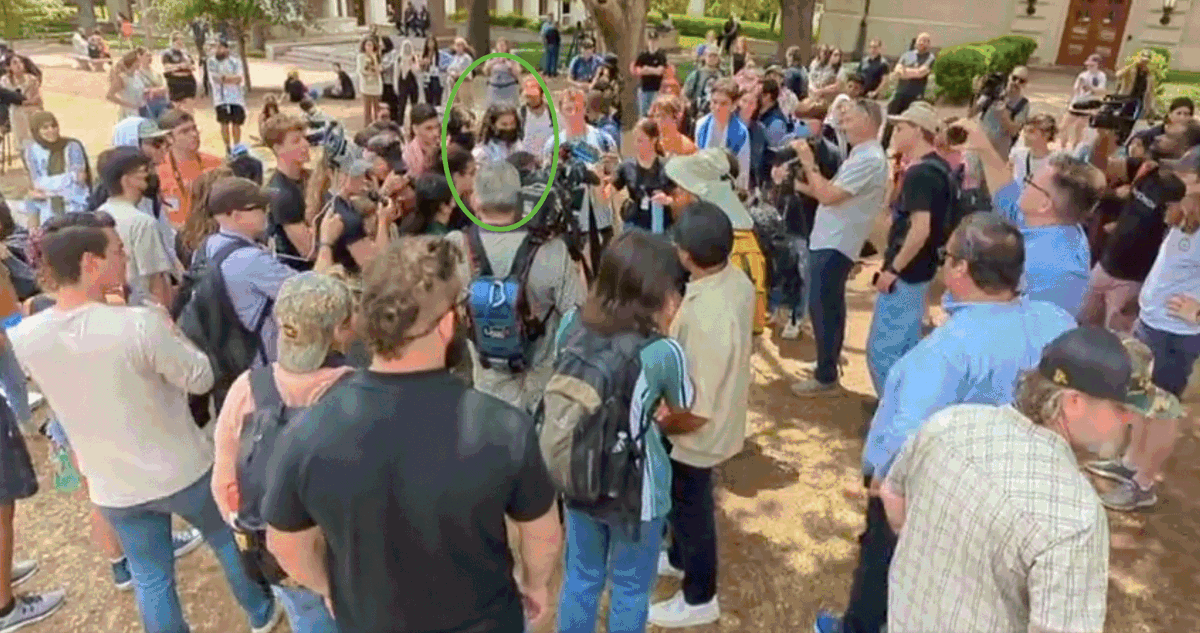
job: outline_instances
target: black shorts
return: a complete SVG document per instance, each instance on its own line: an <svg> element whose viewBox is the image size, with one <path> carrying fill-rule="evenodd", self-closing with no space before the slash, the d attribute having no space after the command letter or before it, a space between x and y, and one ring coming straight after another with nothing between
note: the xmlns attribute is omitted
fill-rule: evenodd
<svg viewBox="0 0 1200 633"><path fill-rule="evenodd" d="M168 89L170 100L176 102L196 97L197 92L197 84L195 78L191 75L182 76L168 75L165 78Z"/></svg>
<svg viewBox="0 0 1200 633"><path fill-rule="evenodd" d="M23 437L13 414L4 399L0 397L0 505L7 505L19 500L31 497L38 491L38 481Z"/></svg>
<svg viewBox="0 0 1200 633"><path fill-rule="evenodd" d="M246 119L246 113L244 107L234 104L228 104L215 106L217 123L224 124L231 124L240 126L244 124Z"/></svg>

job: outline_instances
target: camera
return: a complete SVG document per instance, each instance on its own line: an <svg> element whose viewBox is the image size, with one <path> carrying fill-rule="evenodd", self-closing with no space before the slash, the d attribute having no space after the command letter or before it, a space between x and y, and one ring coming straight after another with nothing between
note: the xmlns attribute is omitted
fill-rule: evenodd
<svg viewBox="0 0 1200 633"><path fill-rule="evenodd" d="M1112 130L1116 133L1118 143L1123 143L1132 131L1136 122L1138 98L1129 96L1114 96L1110 95L1097 102L1092 102L1077 104L1079 109L1099 109L1089 117L1089 125L1093 128L1099 130Z"/></svg>
<svg viewBox="0 0 1200 633"><path fill-rule="evenodd" d="M584 238L577 214L582 207L588 186L599 184L600 180L589 166L601 161L601 153L590 145L580 142L560 143L558 164L553 183L543 205L526 226L530 232L544 241L557 237L563 239L572 258L584 262L583 251ZM516 161L524 163L516 165L522 176L522 189L519 196L524 215L529 215L546 190L550 174L550 164L538 170L531 169L528 161ZM585 263L584 269L589 278L591 273Z"/></svg>
<svg viewBox="0 0 1200 633"><path fill-rule="evenodd" d="M1007 77L1004 73L989 73L984 79L978 92L975 101L977 105L977 112L986 112L996 101L1002 101L1008 84Z"/></svg>

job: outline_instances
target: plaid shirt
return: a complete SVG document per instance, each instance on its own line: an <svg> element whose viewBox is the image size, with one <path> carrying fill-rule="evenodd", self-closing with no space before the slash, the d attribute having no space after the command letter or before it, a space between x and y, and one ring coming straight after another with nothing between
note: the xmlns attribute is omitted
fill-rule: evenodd
<svg viewBox="0 0 1200 633"><path fill-rule="evenodd" d="M1032 625L1048 631L1101 632L1105 621L1109 547L1108 520L1090 483L1080 472L1071 449L1059 435L1035 425L1010 406L962 405L947 408L931 417L903 449L888 476L889 486L906 499L906 518L889 571L888 633L1024 633Z"/></svg>

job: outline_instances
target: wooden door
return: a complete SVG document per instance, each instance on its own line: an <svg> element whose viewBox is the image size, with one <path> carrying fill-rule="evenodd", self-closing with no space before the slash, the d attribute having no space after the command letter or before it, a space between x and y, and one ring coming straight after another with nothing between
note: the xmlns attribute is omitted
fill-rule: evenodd
<svg viewBox="0 0 1200 633"><path fill-rule="evenodd" d="M1057 63L1061 65L1080 67L1089 55L1096 53L1102 57L1103 66L1111 69L1115 67L1132 0L1070 0Z"/></svg>

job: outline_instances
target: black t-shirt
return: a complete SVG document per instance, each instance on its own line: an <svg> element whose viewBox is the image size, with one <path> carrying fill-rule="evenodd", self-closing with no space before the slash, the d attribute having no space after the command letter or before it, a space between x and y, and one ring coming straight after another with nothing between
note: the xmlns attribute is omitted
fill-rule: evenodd
<svg viewBox="0 0 1200 633"><path fill-rule="evenodd" d="M355 94L355 90L353 81L349 75L344 71L338 71L337 75L340 87L340 93L343 98L353 98Z"/></svg>
<svg viewBox="0 0 1200 633"><path fill-rule="evenodd" d="M905 171L897 206L893 210L893 221L888 234L888 240L884 258L885 266L890 265L901 248L909 229L911 213L927 210L930 214L930 233L916 257L910 261L904 269L897 271L902 280L909 283L918 283L931 280L935 275L938 265L936 251L943 241L942 230L951 200L950 183L946 175L952 171L947 161L932 151ZM944 172L935 167L935 162Z"/></svg>
<svg viewBox="0 0 1200 633"><path fill-rule="evenodd" d="M276 251L281 261L299 271L312 270L313 263L307 260L291 242L284 229L285 225L305 223L305 201L303 183L294 181L279 171L275 171L268 182L267 187L271 194L270 219L269 235L274 237Z"/></svg>
<svg viewBox="0 0 1200 633"><path fill-rule="evenodd" d="M928 76L918 79L900 79L895 92L895 96L902 96L906 98L920 98L925 92L928 80ZM933 55L932 51L921 53L914 50L913 53L915 57L916 64L909 67L923 67L930 61Z"/></svg>
<svg viewBox="0 0 1200 633"><path fill-rule="evenodd" d="M864 80L864 91L869 92L876 90L881 84L883 79L888 73L890 69L888 62L883 56L876 58L864 58L858 71Z"/></svg>
<svg viewBox="0 0 1200 633"><path fill-rule="evenodd" d="M557 26L551 26L547 31L545 35L545 44L548 46L558 46L561 42L561 34Z"/></svg>
<svg viewBox="0 0 1200 633"><path fill-rule="evenodd" d="M288 96L290 101L294 103L300 103L307 95L307 89L303 82L297 78L288 78L284 84L284 91Z"/></svg>
<svg viewBox="0 0 1200 633"><path fill-rule="evenodd" d="M342 265L349 274L356 274L360 271L360 267L350 252L349 246L363 239L367 239L368 235L362 214L349 201L339 196L333 199L332 210L341 216L343 227L342 234L332 247L333 260L335 264Z"/></svg>
<svg viewBox="0 0 1200 633"><path fill-rule="evenodd" d="M666 55L661 49L653 52L647 51L641 52L636 59L635 66L642 67L660 67L665 68L668 64ZM643 91L654 92L659 90L662 82L662 75L645 75L640 78L640 85Z"/></svg>
<svg viewBox="0 0 1200 633"><path fill-rule="evenodd" d="M1130 95L1134 97L1141 98L1144 96L1147 88L1148 75L1147 71L1139 68L1136 72Z"/></svg>
<svg viewBox="0 0 1200 633"><path fill-rule="evenodd" d="M613 184L616 189L628 189L632 210L629 217L625 218L626 223L647 230L652 230L652 206L649 199L655 192L665 191L670 183L663 170L663 161L656 158L649 168L643 168L634 157L622 162L616 172ZM672 223L669 210L663 208L663 229L669 229Z"/></svg>
<svg viewBox="0 0 1200 633"><path fill-rule="evenodd" d="M283 531L301 531L318 525L325 535L333 604L339 630L357 633L437 632L506 633L523 631L523 612L514 578L504 516L523 522L539 518L552 508L555 496L539 447L532 419L518 408L472 389L444 370L406 374L384 374L362 370L335 386L306 415L284 431L273 455L264 506L267 523Z"/></svg>
<svg viewBox="0 0 1200 633"><path fill-rule="evenodd" d="M1144 281L1153 265L1166 232L1165 215L1167 205L1182 200L1185 193L1185 185L1175 175L1156 169L1136 182L1131 189L1130 195L1116 221L1116 226L1107 239L1105 251L1101 259L1102 268L1114 278L1138 282ZM1142 163L1139 159L1129 158L1127 163L1132 174L1136 174Z"/></svg>

